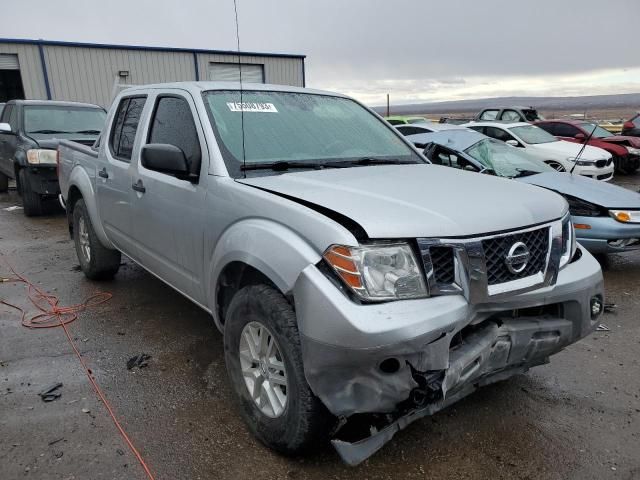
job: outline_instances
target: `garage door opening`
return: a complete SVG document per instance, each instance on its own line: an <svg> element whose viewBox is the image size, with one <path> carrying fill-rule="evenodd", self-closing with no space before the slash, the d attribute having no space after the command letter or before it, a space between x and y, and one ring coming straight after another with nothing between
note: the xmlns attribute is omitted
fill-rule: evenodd
<svg viewBox="0 0 640 480"><path fill-rule="evenodd" d="M242 72L242 81L249 83L265 83L264 70L264 66L261 64L247 64L229 63L211 62L209 65L209 80L214 81L221 81L238 82L240 79L240 69Z"/></svg>
<svg viewBox="0 0 640 480"><path fill-rule="evenodd" d="M0 103L15 99L25 99L22 81L19 68L18 57L16 54L0 54Z"/></svg>

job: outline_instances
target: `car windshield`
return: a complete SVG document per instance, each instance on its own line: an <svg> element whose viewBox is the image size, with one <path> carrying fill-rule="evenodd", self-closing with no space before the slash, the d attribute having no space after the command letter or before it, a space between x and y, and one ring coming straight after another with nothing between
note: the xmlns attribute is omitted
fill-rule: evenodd
<svg viewBox="0 0 640 480"><path fill-rule="evenodd" d="M465 152L479 162L486 168L494 171L499 176L513 178L531 175L555 170L522 150L510 146L501 141L490 138L481 140L465 150Z"/></svg>
<svg viewBox="0 0 640 480"><path fill-rule="evenodd" d="M534 125L521 125L523 126L512 127L508 129L523 141L528 144L538 144L554 142L558 141L558 139L544 130Z"/></svg>
<svg viewBox="0 0 640 480"><path fill-rule="evenodd" d="M106 112L99 108L68 106L42 105L26 105L24 109L24 129L27 134L35 134L40 137L67 136L97 136L103 128L106 118Z"/></svg>
<svg viewBox="0 0 640 480"><path fill-rule="evenodd" d="M380 163L427 163L404 142L386 123L353 100L332 96L304 93L265 91L242 91L242 105L239 91L208 91L203 94L213 128L230 175L236 177L241 176L243 170L267 168L277 163L294 168L324 168L338 165L345 166L351 161L354 165Z"/></svg>
<svg viewBox="0 0 640 480"><path fill-rule="evenodd" d="M613 136L613 134L605 129L596 124L590 123L580 123L580 127L586 132L586 135L589 135L593 131L592 137L597 138L605 138Z"/></svg>

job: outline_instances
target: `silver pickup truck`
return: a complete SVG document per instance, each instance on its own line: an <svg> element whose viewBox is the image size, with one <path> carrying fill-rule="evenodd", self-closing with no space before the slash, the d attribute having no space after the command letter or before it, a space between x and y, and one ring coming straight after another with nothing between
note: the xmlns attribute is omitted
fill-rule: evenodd
<svg viewBox="0 0 640 480"><path fill-rule="evenodd" d="M603 281L599 264L576 244L566 200L552 192L498 178L432 165L384 120L357 102L339 94L280 86L190 82L130 88L120 93L109 112L105 130L93 149L64 140L59 147L60 184L80 264L88 279L112 278L119 269L121 252L210 313L223 335L228 374L248 427L265 444L284 453L302 452L320 439L329 439L346 462L357 465L413 420L436 412L483 386L523 372L593 331L603 308Z"/></svg>

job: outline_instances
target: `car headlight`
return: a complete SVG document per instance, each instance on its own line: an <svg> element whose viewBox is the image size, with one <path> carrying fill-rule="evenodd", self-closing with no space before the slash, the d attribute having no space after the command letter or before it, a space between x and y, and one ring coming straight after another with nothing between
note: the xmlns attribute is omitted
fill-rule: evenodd
<svg viewBox="0 0 640 480"><path fill-rule="evenodd" d="M427 297L428 293L424 278L411 247L405 243L376 244L353 247L336 245L332 246L324 253L323 257L348 287L363 300L374 301L392 300Z"/></svg>
<svg viewBox="0 0 640 480"><path fill-rule="evenodd" d="M27 152L27 160L29 164L40 164L55 165L57 162L57 150L39 149L28 149Z"/></svg>
<svg viewBox="0 0 640 480"><path fill-rule="evenodd" d="M562 248L559 268L561 269L569 263L575 254L577 248L575 232L570 216L568 215L563 219L562 226Z"/></svg>
<svg viewBox="0 0 640 480"><path fill-rule="evenodd" d="M634 155L640 156L640 149L638 148L631 147L627 146L626 148L629 153L629 154Z"/></svg>
<svg viewBox="0 0 640 480"><path fill-rule="evenodd" d="M576 157L567 157L566 160L570 162L575 163L579 166L592 166L594 165L594 161L590 160L578 160L576 163Z"/></svg>
<svg viewBox="0 0 640 480"><path fill-rule="evenodd" d="M569 210L571 215L576 216L590 217L607 216L602 211L600 207L596 205L581 199L568 195L564 195L569 205Z"/></svg>
<svg viewBox="0 0 640 480"><path fill-rule="evenodd" d="M624 223L640 223L640 211L636 210L610 210L608 214L618 221Z"/></svg>

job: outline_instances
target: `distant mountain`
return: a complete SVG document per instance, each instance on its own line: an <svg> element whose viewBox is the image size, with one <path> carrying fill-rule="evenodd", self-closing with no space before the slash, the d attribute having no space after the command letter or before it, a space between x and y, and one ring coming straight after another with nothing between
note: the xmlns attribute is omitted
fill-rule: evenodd
<svg viewBox="0 0 640 480"><path fill-rule="evenodd" d="M640 93L633 93L629 94L605 95L564 97L505 97L474 99L466 100L407 104L403 105L391 105L391 115L403 115L437 113L476 112L484 108L495 106L533 106L541 110L559 110L564 111L575 110L579 112L586 110L621 108L636 110L640 110ZM372 108L380 114L386 114L386 106L378 106Z"/></svg>

